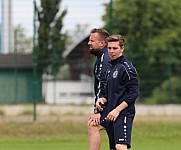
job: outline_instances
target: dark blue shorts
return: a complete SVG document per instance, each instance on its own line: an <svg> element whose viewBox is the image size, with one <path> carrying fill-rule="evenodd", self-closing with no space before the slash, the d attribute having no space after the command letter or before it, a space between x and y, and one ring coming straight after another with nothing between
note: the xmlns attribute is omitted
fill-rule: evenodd
<svg viewBox="0 0 181 150"><path fill-rule="evenodd" d="M115 122L109 122L105 120L106 121L103 121L105 126L103 126L107 128L106 129L109 139L110 149L115 149L115 145L118 144L126 144L129 150L130 147L131 149L131 139L132 127L134 118L134 114L132 115L119 115Z"/></svg>
<svg viewBox="0 0 181 150"><path fill-rule="evenodd" d="M110 149L115 149L114 135L113 132L114 131L108 130L109 123L106 119L106 118L108 114L107 111L108 113L107 108L108 107L105 107L103 112L101 112L101 114L100 125L104 127L105 128L109 139L109 143Z"/></svg>

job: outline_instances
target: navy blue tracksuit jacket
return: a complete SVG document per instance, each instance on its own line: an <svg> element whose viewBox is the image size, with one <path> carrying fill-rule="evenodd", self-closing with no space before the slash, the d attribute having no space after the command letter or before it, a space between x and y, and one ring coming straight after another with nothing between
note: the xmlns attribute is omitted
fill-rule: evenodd
<svg viewBox="0 0 181 150"><path fill-rule="evenodd" d="M108 72L107 77L107 97L106 99L108 100L107 105L108 109L108 113L115 108L121 103L124 101L128 104L128 107L122 111L121 110L121 115L125 115L134 114L135 112L135 105L134 107L135 101L139 95L139 85L138 81L137 72L135 68L132 64L132 63L125 59L123 55L115 60L113 60L109 63L111 63L111 68Z"/></svg>
<svg viewBox="0 0 181 150"><path fill-rule="evenodd" d="M107 92L106 87L107 82L106 75L107 70L109 69L111 65L110 62L111 60L109 56L107 51L107 47L104 48L98 53L96 61L94 67L94 83L95 99L94 108L94 112L97 112L98 111L95 105L96 101L100 98L105 96L106 92Z"/></svg>

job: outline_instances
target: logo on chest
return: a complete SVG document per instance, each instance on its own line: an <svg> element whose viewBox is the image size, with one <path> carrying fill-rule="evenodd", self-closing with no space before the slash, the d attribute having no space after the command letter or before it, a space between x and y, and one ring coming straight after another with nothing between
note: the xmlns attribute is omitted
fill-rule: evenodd
<svg viewBox="0 0 181 150"><path fill-rule="evenodd" d="M118 72L117 70L113 72L113 78L117 78Z"/></svg>

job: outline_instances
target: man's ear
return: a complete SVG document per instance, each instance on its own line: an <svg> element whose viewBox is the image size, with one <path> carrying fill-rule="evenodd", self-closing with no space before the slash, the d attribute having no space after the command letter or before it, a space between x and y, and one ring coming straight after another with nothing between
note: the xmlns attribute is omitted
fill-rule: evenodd
<svg viewBox="0 0 181 150"><path fill-rule="evenodd" d="M104 47L105 45L105 41L100 41L100 47Z"/></svg>
<svg viewBox="0 0 181 150"><path fill-rule="evenodd" d="M124 46L121 46L121 52L124 52Z"/></svg>

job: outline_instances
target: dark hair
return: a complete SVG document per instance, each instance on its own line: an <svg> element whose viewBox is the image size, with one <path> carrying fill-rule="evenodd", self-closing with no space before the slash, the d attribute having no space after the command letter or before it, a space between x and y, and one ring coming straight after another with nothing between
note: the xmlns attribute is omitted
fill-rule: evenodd
<svg viewBox="0 0 181 150"><path fill-rule="evenodd" d="M124 41L125 43L124 37L120 35L113 35L111 36L110 36L107 38L106 39L107 42L117 42L118 41L120 46L124 46Z"/></svg>
<svg viewBox="0 0 181 150"><path fill-rule="evenodd" d="M108 31L104 29L99 29L96 28L92 29L90 33L98 33L100 38L100 40L102 40L106 41L106 38L110 36L109 35Z"/></svg>

